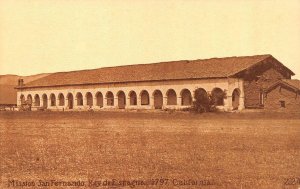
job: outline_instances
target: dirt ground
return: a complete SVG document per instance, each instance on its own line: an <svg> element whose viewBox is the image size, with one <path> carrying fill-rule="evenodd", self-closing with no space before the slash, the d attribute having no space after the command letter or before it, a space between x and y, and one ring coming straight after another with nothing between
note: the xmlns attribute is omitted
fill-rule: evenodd
<svg viewBox="0 0 300 189"><path fill-rule="evenodd" d="M239 189L270 188L300 188L300 113L211 113L199 115L189 113L143 112L0 112L0 151L1 155L0 164L0 188L125 188L202 188L206 189L217 188Z"/></svg>

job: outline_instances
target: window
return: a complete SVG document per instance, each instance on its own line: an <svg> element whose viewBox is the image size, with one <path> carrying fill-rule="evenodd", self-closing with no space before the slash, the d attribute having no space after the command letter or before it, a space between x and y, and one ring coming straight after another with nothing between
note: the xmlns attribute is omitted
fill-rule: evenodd
<svg viewBox="0 0 300 189"><path fill-rule="evenodd" d="M285 108L286 106L285 105L285 101L279 101L280 103L280 107Z"/></svg>
<svg viewBox="0 0 300 189"><path fill-rule="evenodd" d="M262 92L260 92L259 99L261 107L262 106L264 105L264 93Z"/></svg>

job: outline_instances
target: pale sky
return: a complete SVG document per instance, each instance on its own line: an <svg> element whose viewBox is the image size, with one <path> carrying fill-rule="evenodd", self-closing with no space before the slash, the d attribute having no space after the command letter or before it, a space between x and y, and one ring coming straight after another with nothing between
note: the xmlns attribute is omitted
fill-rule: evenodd
<svg viewBox="0 0 300 189"><path fill-rule="evenodd" d="M215 57L240 56L262 54L271 54L297 74L294 78L300 78L300 0L264 0L245 0L181 1L177 0L155 1L124 0L120 1L74 0L17 0L13 1L7 0L0 0L0 74L12 74L25 75L97 68L102 67L187 59L189 60Z"/></svg>

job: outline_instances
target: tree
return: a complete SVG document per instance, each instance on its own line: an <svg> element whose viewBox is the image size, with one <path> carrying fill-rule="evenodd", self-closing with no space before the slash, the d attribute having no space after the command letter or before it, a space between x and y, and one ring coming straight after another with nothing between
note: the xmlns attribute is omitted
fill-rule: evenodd
<svg viewBox="0 0 300 189"><path fill-rule="evenodd" d="M210 111L211 103L212 101L209 95L208 95L204 89L196 89L194 93L195 101L194 99L192 109L197 112L200 113L206 112Z"/></svg>
<svg viewBox="0 0 300 189"><path fill-rule="evenodd" d="M226 93L223 91L220 92L214 95L208 94L207 93L204 89L196 89L194 93L195 100L193 102L192 110L199 113L208 112L213 112L217 110L216 106L221 105L221 100L223 104L223 99L226 98Z"/></svg>

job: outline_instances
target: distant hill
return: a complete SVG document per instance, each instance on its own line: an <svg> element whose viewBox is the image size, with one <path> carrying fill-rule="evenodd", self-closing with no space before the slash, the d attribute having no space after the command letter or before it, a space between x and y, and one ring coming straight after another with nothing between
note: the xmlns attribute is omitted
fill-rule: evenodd
<svg viewBox="0 0 300 189"><path fill-rule="evenodd" d="M13 88L17 87L18 79L22 78L24 80L24 84L38 79L46 76L50 74L40 74L29 76L22 76L7 74L9 75L0 75L0 105L7 104L16 104L17 100L17 90Z"/></svg>

